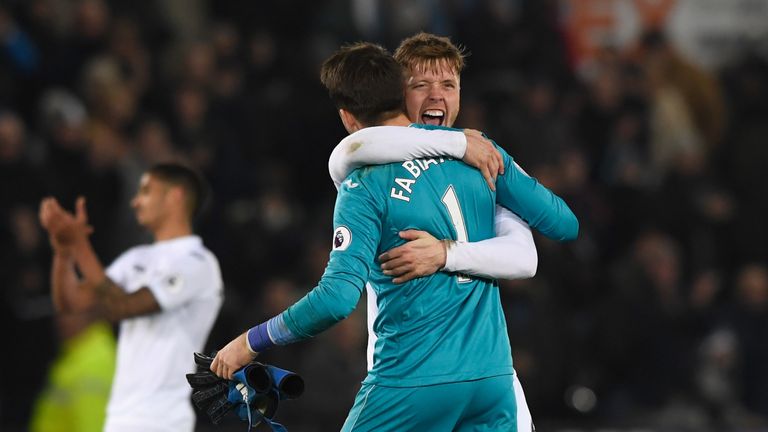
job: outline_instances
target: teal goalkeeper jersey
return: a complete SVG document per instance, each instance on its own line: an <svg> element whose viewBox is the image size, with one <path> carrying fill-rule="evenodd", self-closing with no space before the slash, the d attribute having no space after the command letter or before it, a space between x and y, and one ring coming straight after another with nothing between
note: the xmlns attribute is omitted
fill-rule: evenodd
<svg viewBox="0 0 768 432"><path fill-rule="evenodd" d="M388 386L418 386L476 379L512 373L512 359L505 319L501 306L498 286L495 281L440 272L402 284L393 284L390 276L383 275L376 258L380 254L405 242L397 235L402 230L413 229L426 230L438 239L450 239L473 242L494 237L494 204L498 201L550 237L564 239L574 238L579 227L575 216L560 198L514 167L513 159L501 150L507 170L497 181L497 192L491 191L479 171L461 162L444 158L425 159L361 168L351 173L340 188L334 213L334 240L329 263L317 287L283 313L285 324L294 335L301 338L314 336L349 315L356 306L368 281L377 312L372 326L375 338L373 364L364 382Z"/></svg>

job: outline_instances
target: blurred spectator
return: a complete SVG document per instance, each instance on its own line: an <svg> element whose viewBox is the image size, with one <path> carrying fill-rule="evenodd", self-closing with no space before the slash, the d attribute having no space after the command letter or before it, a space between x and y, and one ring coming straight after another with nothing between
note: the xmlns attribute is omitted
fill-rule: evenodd
<svg viewBox="0 0 768 432"><path fill-rule="evenodd" d="M609 147L609 143L622 107L624 94L621 87L622 81L618 61L614 55L606 52L604 60L600 62L593 79L587 83L584 108L578 111L578 136L590 162L590 174L593 179L599 178L599 167L605 164L605 152Z"/></svg>
<svg viewBox="0 0 768 432"><path fill-rule="evenodd" d="M719 329L707 337L700 346L698 354L699 364L696 373L697 385L702 396L703 401L710 414L712 425L723 429L731 428L739 426L738 419L744 416L743 409L738 405L736 377L735 378L738 361L738 345L733 333L728 329Z"/></svg>
<svg viewBox="0 0 768 432"><path fill-rule="evenodd" d="M126 196L121 195L122 187L117 169L118 160L124 156L125 149L123 139L119 132L111 129L104 122L96 121L89 123L90 119L83 103L74 95L64 89L52 89L44 94L39 109L41 139L47 144L45 150L45 172L44 177L46 194L56 197L66 206L71 206L79 192L101 204L91 210L91 219L96 223L103 223L109 232L116 222L115 210L123 200L127 200ZM113 258L119 250L110 244L106 234L97 234L93 238L95 249Z"/></svg>
<svg viewBox="0 0 768 432"><path fill-rule="evenodd" d="M647 72L651 92L650 121L650 140L649 145L651 162L658 178L663 178L673 166L684 158L701 157L705 154L705 145L700 131L693 122L690 109L683 97L681 91L670 82L661 65L651 62Z"/></svg>
<svg viewBox="0 0 768 432"><path fill-rule="evenodd" d="M30 431L35 432L77 431L82 432L98 432L103 430L108 399L115 367L116 347L115 340L111 326L104 322L99 322L86 315L59 315L56 320L58 333L63 343L61 351L50 369L48 383L42 394L38 397L31 420Z"/></svg>
<svg viewBox="0 0 768 432"><path fill-rule="evenodd" d="M633 412L661 409L681 396L690 394L693 339L687 317L687 303L683 294L684 286L683 264L679 246L673 239L663 233L651 231L641 235L636 241L629 255L615 266L611 289L614 298L605 305L610 309L606 318L611 323L600 330L603 336L601 353L604 367L613 392L619 392L609 396L630 406L612 407L618 417Z"/></svg>
<svg viewBox="0 0 768 432"><path fill-rule="evenodd" d="M546 171L554 169L564 150L572 144L573 132L565 119L559 115L557 95L553 82L545 77L538 76L526 82L522 90L520 112L504 112L509 118L510 131L503 144L520 163L528 169L532 175L537 176L541 173L547 176Z"/></svg>
<svg viewBox="0 0 768 432"><path fill-rule="evenodd" d="M29 144L26 127L22 121L15 113L8 111L0 111L0 215L7 217L7 212L18 204L25 204L34 206L34 199L42 197L44 188L41 179L41 168L38 161L34 158L33 150Z"/></svg>
<svg viewBox="0 0 768 432"><path fill-rule="evenodd" d="M607 146L601 169L601 177L607 186L639 190L646 189L654 184L657 180L653 174L644 134L643 113L629 109L625 109L620 112Z"/></svg>
<svg viewBox="0 0 768 432"><path fill-rule="evenodd" d="M0 104L4 105L8 104L13 110L26 115L34 109L34 99L38 90L35 82L40 72L40 65L42 61L42 55L35 41L23 25L14 15L11 6L11 2L5 2L0 5Z"/></svg>
<svg viewBox="0 0 768 432"><path fill-rule="evenodd" d="M662 30L653 29L645 33L641 40L640 62L648 68L654 76L653 80L657 80L666 83L678 92L690 113L691 126L697 131L703 141L706 151L711 151L720 144L723 134L726 121L721 91L714 78L708 73L684 58L670 43Z"/></svg>
<svg viewBox="0 0 768 432"><path fill-rule="evenodd" d="M721 161L725 179L732 188L737 199L738 212L734 215L735 221L735 230L730 241L736 247L734 251L735 259L741 262L768 259L768 215L768 177L765 173L765 162L768 158L768 148L765 144L768 138L768 60L753 54L746 57L726 70L724 82L729 94L732 109L727 144L715 156L716 160Z"/></svg>
<svg viewBox="0 0 768 432"><path fill-rule="evenodd" d="M0 304L3 333L2 342L6 346L12 346L19 352L14 356L3 356L0 362L0 384L3 391L0 395L1 423L3 430L18 431L26 430L32 403L44 383L46 367L56 349L54 336L52 332L52 305L48 292L48 274L44 263L51 258L46 252L47 244L38 226L36 214L32 207L23 204L3 209L1 222L4 233L0 233L4 241L0 242L0 278L3 282L2 297ZM27 374L20 374L13 364L24 364L31 372Z"/></svg>
<svg viewBox="0 0 768 432"><path fill-rule="evenodd" d="M19 351L15 359L5 356L0 365L0 428L14 430L23 430L29 415L32 402L44 379L44 373L33 373L28 376L14 372L11 362L21 361L34 371L44 370L55 349L51 320L51 305L47 290L47 271L43 263L50 257L45 251L46 247L45 240L40 234L32 200L43 196L44 188L40 167L31 156L26 129L20 118L14 112L0 112L0 263L0 279L3 287L0 293L0 326L3 330L3 343L7 346L15 346Z"/></svg>
<svg viewBox="0 0 768 432"><path fill-rule="evenodd" d="M739 370L738 387L741 394L741 399L747 409L765 418L768 414L768 396L765 391L768 381L768 346L764 341L764 336L768 330L768 269L764 263L746 265L740 269L736 276L734 288L736 299L731 319L739 349Z"/></svg>

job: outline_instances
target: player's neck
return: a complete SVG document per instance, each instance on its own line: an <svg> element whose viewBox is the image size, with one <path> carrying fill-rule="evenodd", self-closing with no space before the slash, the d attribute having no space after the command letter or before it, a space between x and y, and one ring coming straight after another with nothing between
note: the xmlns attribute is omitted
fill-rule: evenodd
<svg viewBox="0 0 768 432"><path fill-rule="evenodd" d="M412 123L404 114L400 114L395 117L382 122L379 126L408 126Z"/></svg>
<svg viewBox="0 0 768 432"><path fill-rule="evenodd" d="M185 236L192 235L191 225L187 222L175 222L173 223L166 223L154 230L154 238L155 242L159 242Z"/></svg>

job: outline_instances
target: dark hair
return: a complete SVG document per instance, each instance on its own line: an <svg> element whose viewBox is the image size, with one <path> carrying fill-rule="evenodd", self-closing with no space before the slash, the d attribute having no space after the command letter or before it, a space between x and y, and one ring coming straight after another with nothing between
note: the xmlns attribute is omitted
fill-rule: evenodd
<svg viewBox="0 0 768 432"><path fill-rule="evenodd" d="M192 169L176 163L160 163L152 166L146 172L162 181L171 185L181 187L185 193L187 212L191 219L199 213L207 197L207 186L202 176Z"/></svg>
<svg viewBox="0 0 768 432"><path fill-rule="evenodd" d="M465 65L465 60L466 54L464 48L453 44L448 37L444 37L424 32L420 32L403 40L395 51L394 58L403 68L410 70L422 69L423 70L431 69L436 71L440 69L445 65L449 67L458 75L460 75Z"/></svg>
<svg viewBox="0 0 768 432"><path fill-rule="evenodd" d="M366 126L375 125L394 117L403 111L404 105L403 82L403 70L390 54L382 47L376 44L359 42L351 45L344 46L323 62L320 77L321 81L328 90L330 98L337 108L350 112L355 118Z"/></svg>

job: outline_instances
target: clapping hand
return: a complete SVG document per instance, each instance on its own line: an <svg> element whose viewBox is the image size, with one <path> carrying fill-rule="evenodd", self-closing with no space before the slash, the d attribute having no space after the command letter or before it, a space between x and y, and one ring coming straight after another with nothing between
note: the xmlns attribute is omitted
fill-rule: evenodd
<svg viewBox="0 0 768 432"><path fill-rule="evenodd" d="M93 232L93 228L88 224L84 197L77 197L75 215L63 209L55 198L51 197L46 197L41 202L39 212L39 219L42 226L48 231L51 244L55 251L64 251L74 246L77 242L85 239Z"/></svg>

